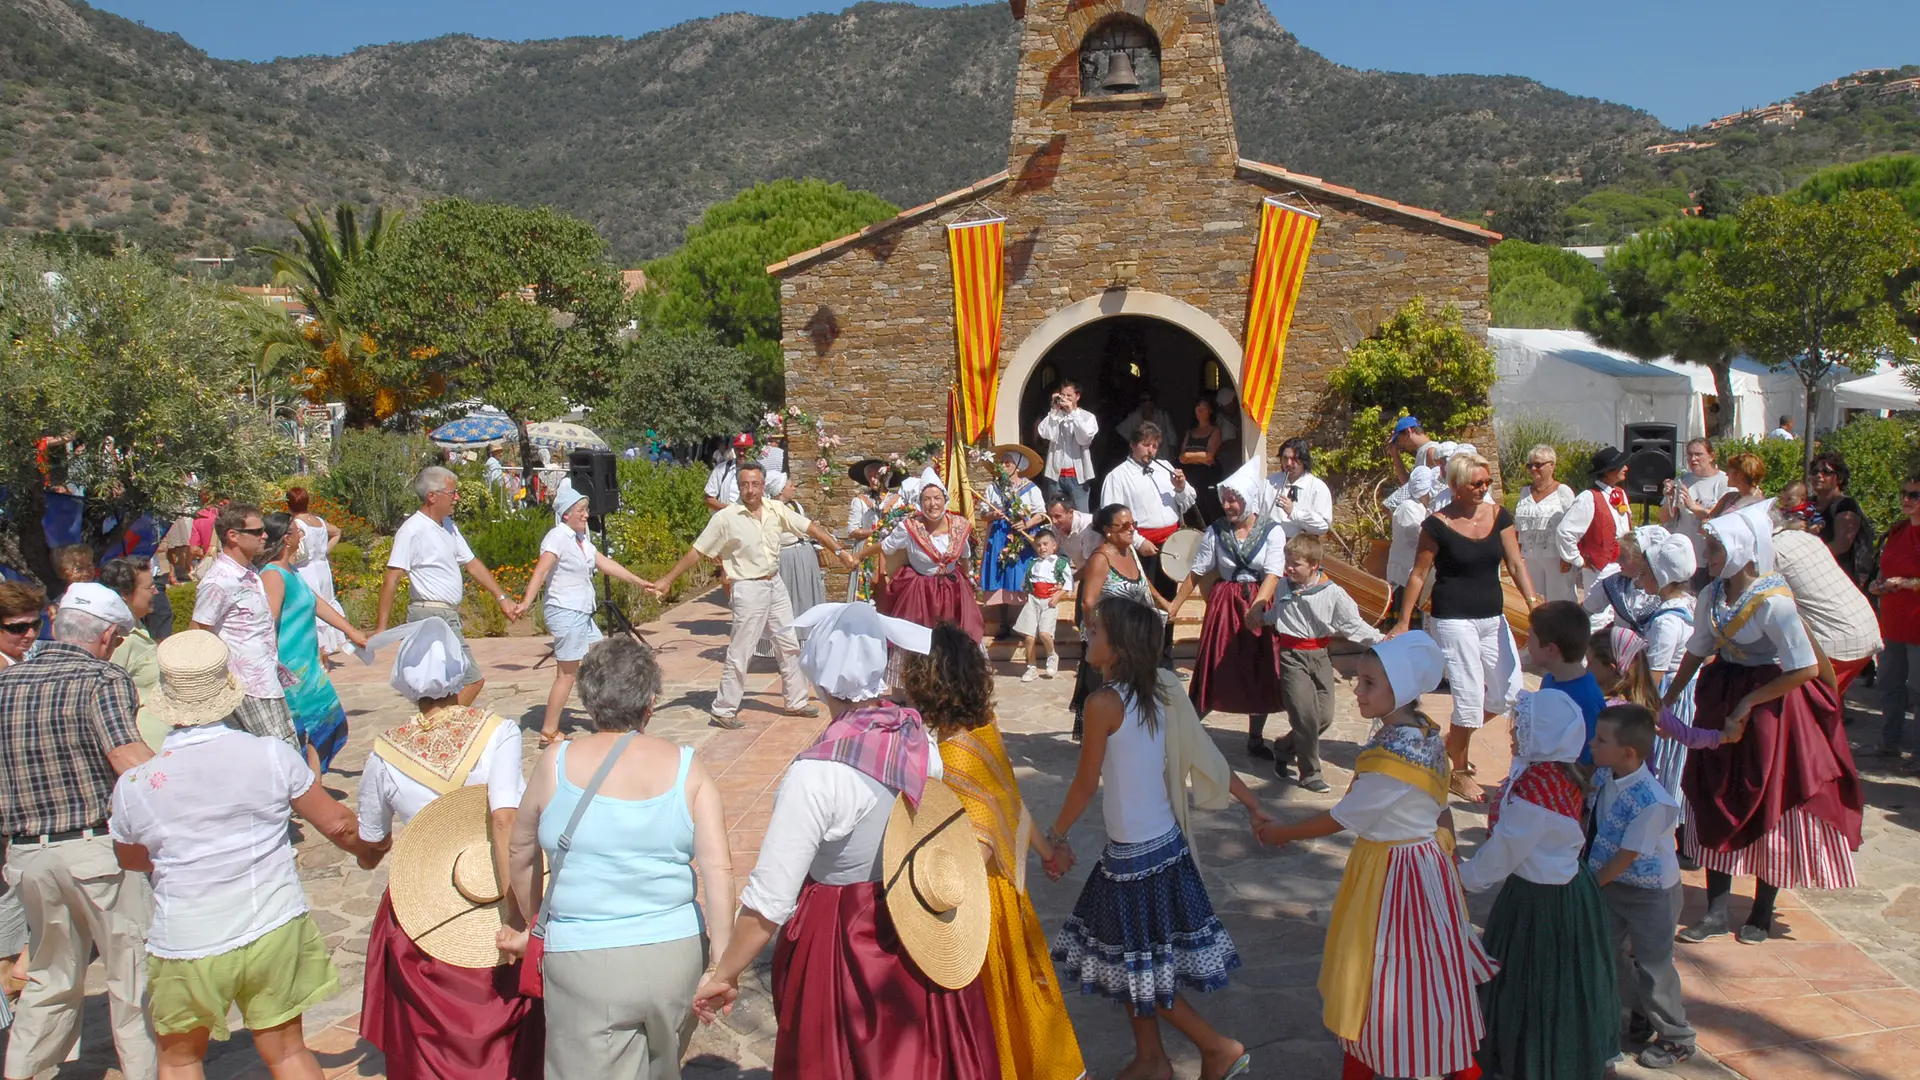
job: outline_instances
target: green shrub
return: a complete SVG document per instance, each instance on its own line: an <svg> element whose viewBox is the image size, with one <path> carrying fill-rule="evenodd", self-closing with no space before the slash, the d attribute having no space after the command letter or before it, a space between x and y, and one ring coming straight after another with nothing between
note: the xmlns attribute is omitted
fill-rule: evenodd
<svg viewBox="0 0 1920 1080"><path fill-rule="evenodd" d="M177 633L185 631L191 627L193 609L197 595L197 583L191 581L167 586L167 597L174 614L173 632Z"/></svg>
<svg viewBox="0 0 1920 1080"><path fill-rule="evenodd" d="M337 575L356 575L364 573L367 568L367 557L365 552L358 544L343 540L331 550L328 561Z"/></svg>
<svg viewBox="0 0 1920 1080"><path fill-rule="evenodd" d="M1743 453L1752 453L1760 457L1766 466L1766 474L1759 484L1762 492L1769 496L1776 496L1791 480L1803 478L1802 469L1803 446L1797 441L1742 438L1722 441L1714 447L1717 460L1723 468L1731 457Z"/></svg>
<svg viewBox="0 0 1920 1080"><path fill-rule="evenodd" d="M705 525L711 513L704 502L705 470L696 466L656 463L637 459L621 461L618 466L622 513L643 516L656 516L664 520L668 534L681 549L691 544Z"/></svg>
<svg viewBox="0 0 1920 1080"><path fill-rule="evenodd" d="M1840 453L1849 467L1850 476L1847 492L1859 502L1873 524L1876 540L1905 515L1901 512L1899 493L1907 475L1920 464L1920 422L1895 418L1859 418L1825 435L1819 441L1818 450ZM1796 468L1798 461L1798 443L1782 443L1796 448Z"/></svg>
<svg viewBox="0 0 1920 1080"><path fill-rule="evenodd" d="M551 510L542 505L508 512L500 516L462 524L461 532L477 558L490 569L498 573L502 568L517 567L529 570L538 559L540 543L555 522Z"/></svg>
<svg viewBox="0 0 1920 1080"><path fill-rule="evenodd" d="M434 448L424 436L399 434L374 430L348 429L335 444L334 459L326 472L315 479L314 490L385 533L394 532L405 518L420 507L411 485L416 473L433 459Z"/></svg>

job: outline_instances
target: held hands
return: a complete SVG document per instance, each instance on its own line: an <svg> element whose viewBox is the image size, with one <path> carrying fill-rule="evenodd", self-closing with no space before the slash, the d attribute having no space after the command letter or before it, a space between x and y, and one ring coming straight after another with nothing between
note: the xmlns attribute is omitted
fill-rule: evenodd
<svg viewBox="0 0 1920 1080"><path fill-rule="evenodd" d="M838 560L843 567L849 571L856 570L859 565L859 560L852 552L843 548L837 554Z"/></svg>
<svg viewBox="0 0 1920 1080"><path fill-rule="evenodd" d="M1042 860L1042 866L1051 881L1058 882L1075 865L1075 858L1069 845L1063 842L1055 842L1053 846L1053 858Z"/></svg>
<svg viewBox="0 0 1920 1080"><path fill-rule="evenodd" d="M1259 633L1263 630L1269 605L1263 601L1256 601L1250 605L1243 619L1245 629L1253 633Z"/></svg>
<svg viewBox="0 0 1920 1080"><path fill-rule="evenodd" d="M1721 731L1721 741L1723 745L1739 742L1743 738L1751 716L1752 706L1746 698L1742 698L1730 714Z"/></svg>
<svg viewBox="0 0 1920 1080"><path fill-rule="evenodd" d="M730 1013L740 994L735 980L721 980L715 972L708 972L696 990L692 1005L693 1012L703 1024L711 1024Z"/></svg>
<svg viewBox="0 0 1920 1080"><path fill-rule="evenodd" d="M358 648L365 648L368 640L368 636L356 628L352 628L347 631L345 635L350 642Z"/></svg>
<svg viewBox="0 0 1920 1080"><path fill-rule="evenodd" d="M644 590L649 594L655 597L664 599L668 593L671 582L651 581L644 584Z"/></svg>
<svg viewBox="0 0 1920 1080"><path fill-rule="evenodd" d="M495 945L500 951L515 958L525 957L531 932L526 929L516 930L509 926L502 926L496 933Z"/></svg>

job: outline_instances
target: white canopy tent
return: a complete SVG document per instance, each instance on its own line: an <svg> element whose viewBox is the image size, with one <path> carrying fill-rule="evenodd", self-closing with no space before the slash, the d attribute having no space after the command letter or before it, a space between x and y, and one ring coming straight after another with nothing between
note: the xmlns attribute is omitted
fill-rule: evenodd
<svg viewBox="0 0 1920 1080"><path fill-rule="evenodd" d="M1625 424L1645 422L1673 423L1683 439L1704 432L1704 422L1695 379L1690 373L1640 361L1624 353L1599 346L1584 332L1557 330L1496 328L1489 330L1489 343L1496 355L1497 375L1492 395L1496 424L1528 416L1554 420L1573 438L1605 445L1620 445ZM1709 394L1712 386L1710 373L1706 375Z"/></svg>
<svg viewBox="0 0 1920 1080"><path fill-rule="evenodd" d="M1729 372L1733 401L1719 403L1723 409L1732 408L1727 431L1734 437L1761 438L1772 427L1759 377L1751 372L1736 369ZM1694 398L1689 410L1688 438L1704 436L1707 428L1706 406L1709 401L1718 401L1718 390L1711 370L1706 364L1662 357L1648 362L1655 366L1687 375L1691 381Z"/></svg>
<svg viewBox="0 0 1920 1080"><path fill-rule="evenodd" d="M1887 366L1876 373L1841 384L1833 390L1832 397L1838 407L1846 409L1881 411L1920 411L1920 396L1901 370Z"/></svg>

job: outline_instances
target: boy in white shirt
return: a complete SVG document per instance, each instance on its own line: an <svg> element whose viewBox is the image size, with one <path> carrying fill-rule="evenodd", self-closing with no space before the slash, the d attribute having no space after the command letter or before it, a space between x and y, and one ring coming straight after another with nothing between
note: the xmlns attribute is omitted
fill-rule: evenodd
<svg viewBox="0 0 1920 1080"><path fill-rule="evenodd" d="M1040 677L1053 678L1058 670L1058 657L1054 641L1059 615L1059 601L1071 591L1073 574L1069 558L1058 553L1058 540L1052 530L1042 527L1032 534L1036 553L1026 571L1026 601L1015 623L1015 630L1024 641L1028 665L1022 677L1022 682L1031 682ZM1039 667L1036 640L1040 651L1047 653L1044 671Z"/></svg>

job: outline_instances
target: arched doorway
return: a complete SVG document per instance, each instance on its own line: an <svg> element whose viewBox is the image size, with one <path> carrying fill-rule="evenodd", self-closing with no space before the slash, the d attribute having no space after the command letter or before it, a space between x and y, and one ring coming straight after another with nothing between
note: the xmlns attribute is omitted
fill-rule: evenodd
<svg viewBox="0 0 1920 1080"><path fill-rule="evenodd" d="M1115 288L1060 309L1036 327L1016 349L1003 373L994 422L995 441L1019 440L1038 449L1036 429L1054 387L1069 378L1083 385L1083 405L1100 418L1102 433L1095 445L1096 471L1101 475L1126 455L1125 441L1115 430L1117 422L1135 409L1142 389L1153 391L1157 405L1172 421L1169 456L1177 456L1177 440L1194 424L1193 403L1204 394L1219 403L1218 416L1235 427L1239 438L1223 447L1219 460L1224 474L1252 455L1265 455L1264 433L1240 416L1237 397L1242 355L1238 343L1216 319L1197 308L1163 294Z"/></svg>

